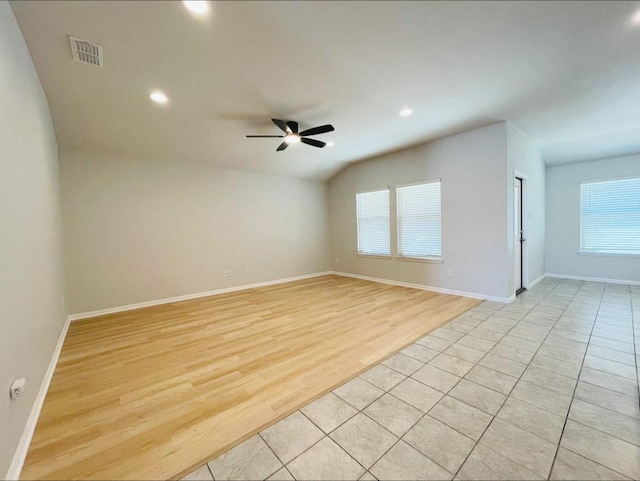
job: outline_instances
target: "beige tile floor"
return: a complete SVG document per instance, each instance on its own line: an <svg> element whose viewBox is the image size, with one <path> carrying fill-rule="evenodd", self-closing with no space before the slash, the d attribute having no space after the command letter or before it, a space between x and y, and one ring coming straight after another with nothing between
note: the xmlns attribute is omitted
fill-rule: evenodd
<svg viewBox="0 0 640 481"><path fill-rule="evenodd" d="M640 342L640 316L640 287L553 279L546 279L507 305L487 301L462 315L392 357L265 430L190 474L185 479L211 480L244 479L312 480L329 479L377 479L381 480L430 479L640 479L640 415L638 385Z"/></svg>

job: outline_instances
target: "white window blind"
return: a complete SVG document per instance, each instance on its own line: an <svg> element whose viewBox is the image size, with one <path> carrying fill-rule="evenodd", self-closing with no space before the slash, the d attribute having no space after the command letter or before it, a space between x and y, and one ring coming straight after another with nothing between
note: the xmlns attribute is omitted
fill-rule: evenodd
<svg viewBox="0 0 640 481"><path fill-rule="evenodd" d="M440 181L406 186L397 188L398 251L398 255L408 257L441 257L441 196Z"/></svg>
<svg viewBox="0 0 640 481"><path fill-rule="evenodd" d="M640 178L611 181L585 183L581 183L581 243L580 250L584 252L630 254L640 254Z"/></svg>
<svg viewBox="0 0 640 481"><path fill-rule="evenodd" d="M390 255L390 224L389 201L389 189L384 189L375 191L356 194L357 210L357 248L359 254L380 255Z"/></svg>

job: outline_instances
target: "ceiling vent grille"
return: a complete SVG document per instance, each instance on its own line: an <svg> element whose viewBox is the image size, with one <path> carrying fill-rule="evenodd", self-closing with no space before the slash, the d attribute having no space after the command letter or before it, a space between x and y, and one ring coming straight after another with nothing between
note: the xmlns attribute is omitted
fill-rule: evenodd
<svg viewBox="0 0 640 481"><path fill-rule="evenodd" d="M95 67L103 68L103 47L96 44L69 36L73 59L74 61L94 66Z"/></svg>

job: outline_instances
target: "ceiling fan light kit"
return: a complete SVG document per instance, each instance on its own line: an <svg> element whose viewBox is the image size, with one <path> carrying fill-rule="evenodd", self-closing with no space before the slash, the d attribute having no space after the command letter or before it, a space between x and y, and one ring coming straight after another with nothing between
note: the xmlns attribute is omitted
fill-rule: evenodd
<svg viewBox="0 0 640 481"><path fill-rule="evenodd" d="M288 143L289 144L295 143L299 143L301 140L300 136L299 136L295 134L288 134L284 137L284 141Z"/></svg>
<svg viewBox="0 0 640 481"><path fill-rule="evenodd" d="M297 143L304 143L319 148L325 147L326 143L318 140L307 138L309 136L317 135L330 132L335 130L333 126L328 124L312 128L299 132L298 122L292 121L286 121L279 119L271 119L275 125L281 129L285 135L247 135L246 138L283 138L283 141L276 150L281 151L285 150L290 144Z"/></svg>

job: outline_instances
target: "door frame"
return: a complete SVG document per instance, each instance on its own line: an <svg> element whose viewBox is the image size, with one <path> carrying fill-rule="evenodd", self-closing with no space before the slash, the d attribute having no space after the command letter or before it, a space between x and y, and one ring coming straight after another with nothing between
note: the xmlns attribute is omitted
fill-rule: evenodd
<svg viewBox="0 0 640 481"><path fill-rule="evenodd" d="M522 237L526 240L521 243L521 266L522 288L516 295L527 289L529 286L528 277L529 279L528 252L528 223L529 213L528 190L528 179L527 175L514 169L514 174L513 178L515 183L517 178L521 180L521 209ZM513 265L512 272L515 272L515 265ZM514 211L516 208L515 201L514 203ZM514 287L515 285L515 277L514 279ZM515 254L514 256L514 263L515 261Z"/></svg>

